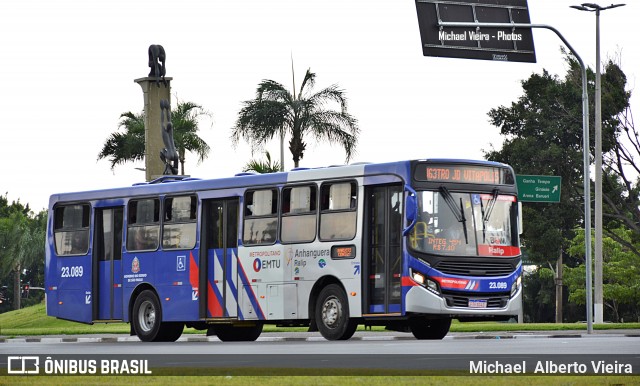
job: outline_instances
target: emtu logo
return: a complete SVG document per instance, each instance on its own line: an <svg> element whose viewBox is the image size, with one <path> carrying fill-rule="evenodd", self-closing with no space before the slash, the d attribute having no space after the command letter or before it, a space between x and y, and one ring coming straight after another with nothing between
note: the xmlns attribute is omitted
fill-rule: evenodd
<svg viewBox="0 0 640 386"><path fill-rule="evenodd" d="M261 270L262 266L262 261L258 258L256 258L253 263L253 268L255 272L259 272Z"/></svg>

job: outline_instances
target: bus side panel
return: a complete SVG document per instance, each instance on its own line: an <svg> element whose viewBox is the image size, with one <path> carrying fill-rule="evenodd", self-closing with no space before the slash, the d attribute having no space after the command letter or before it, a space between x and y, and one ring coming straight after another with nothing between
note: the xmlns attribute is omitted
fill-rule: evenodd
<svg viewBox="0 0 640 386"><path fill-rule="evenodd" d="M158 254L158 258L155 269L155 282L158 290L163 311L163 321L195 321L199 319L198 268L197 264L191 264L192 259L195 263L195 258L199 253L199 248L191 250L182 250L164 251ZM191 270L197 271L192 273Z"/></svg>
<svg viewBox="0 0 640 386"><path fill-rule="evenodd" d="M192 256L197 256L198 249L188 250L141 252L124 252L122 262L124 310L126 314L123 319L129 320L128 309L127 305L136 301L130 298L133 291L137 286L145 283L149 284L157 292L162 308L164 321L193 321L198 320L198 298L199 300L197 266ZM194 274L189 271L196 270Z"/></svg>
<svg viewBox="0 0 640 386"><path fill-rule="evenodd" d="M91 289L91 250L87 255L79 256L71 256L55 259L57 268L55 273L50 272L57 282L57 300L56 304L52 304L52 309L48 311L50 315L65 319L88 323L92 322L92 302L94 301Z"/></svg>
<svg viewBox="0 0 640 386"><path fill-rule="evenodd" d="M360 250L361 242L361 227L358 222L357 235L353 240L327 243L318 242L311 244L292 246L292 252L287 253L293 255L293 277L300 277L298 289L298 297L300 318L312 318L315 316L308 314L311 291L318 280L324 277L332 277L338 279L344 288L349 304L350 317L362 317L361 254ZM352 258L340 259L331 257L331 249L333 245L338 246L350 245L356 248L356 256Z"/></svg>

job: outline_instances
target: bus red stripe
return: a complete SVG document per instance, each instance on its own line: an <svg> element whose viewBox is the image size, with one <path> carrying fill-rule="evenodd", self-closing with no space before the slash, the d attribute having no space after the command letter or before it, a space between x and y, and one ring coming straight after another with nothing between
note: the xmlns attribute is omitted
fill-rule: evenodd
<svg viewBox="0 0 640 386"><path fill-rule="evenodd" d="M192 252L190 252L189 269L189 278L192 288L197 289L199 288L199 268L196 262Z"/></svg>
<svg viewBox="0 0 640 386"><path fill-rule="evenodd" d="M208 310L212 318L213 317L219 317L223 316L222 308L220 302L216 296L212 287L209 282L207 285L207 294L208 306Z"/></svg>
<svg viewBox="0 0 640 386"><path fill-rule="evenodd" d="M404 286L419 286L419 284L417 283L408 276L402 276L401 281L401 285Z"/></svg>

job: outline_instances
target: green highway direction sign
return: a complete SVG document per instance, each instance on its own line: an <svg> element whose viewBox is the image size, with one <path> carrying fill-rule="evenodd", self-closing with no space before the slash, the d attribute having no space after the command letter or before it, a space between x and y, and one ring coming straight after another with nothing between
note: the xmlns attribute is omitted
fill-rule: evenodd
<svg viewBox="0 0 640 386"><path fill-rule="evenodd" d="M555 176L523 175L516 175L516 179L518 190L518 196L520 201L525 202L560 202L561 186L561 176Z"/></svg>

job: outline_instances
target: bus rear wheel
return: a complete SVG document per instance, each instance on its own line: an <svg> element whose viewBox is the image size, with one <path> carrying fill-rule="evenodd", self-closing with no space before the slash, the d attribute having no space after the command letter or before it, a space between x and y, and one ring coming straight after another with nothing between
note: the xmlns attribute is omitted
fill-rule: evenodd
<svg viewBox="0 0 640 386"><path fill-rule="evenodd" d="M181 336L184 327L184 323L174 322L168 322L162 323L162 312L159 300L155 293L150 290L145 290L137 297L133 307L132 321L136 334L140 340L147 342L161 341L166 342L176 341Z"/></svg>
<svg viewBox="0 0 640 386"><path fill-rule="evenodd" d="M315 318L318 329L323 337L328 340L347 340L351 338L357 329L357 322L349 318L349 308L347 296L342 288L335 284L331 284L322 289L318 297L315 309Z"/></svg>
<svg viewBox="0 0 640 386"><path fill-rule="evenodd" d="M451 323L451 318L435 319L428 319L424 317L415 317L409 320L409 326L412 333L416 339L423 340L440 340L444 338L449 331Z"/></svg>
<svg viewBox="0 0 640 386"><path fill-rule="evenodd" d="M252 326L238 326L223 324L212 326L208 329L213 330L207 333L207 335L216 335L222 342L247 341L255 341L261 334L263 327L263 323L258 323Z"/></svg>

